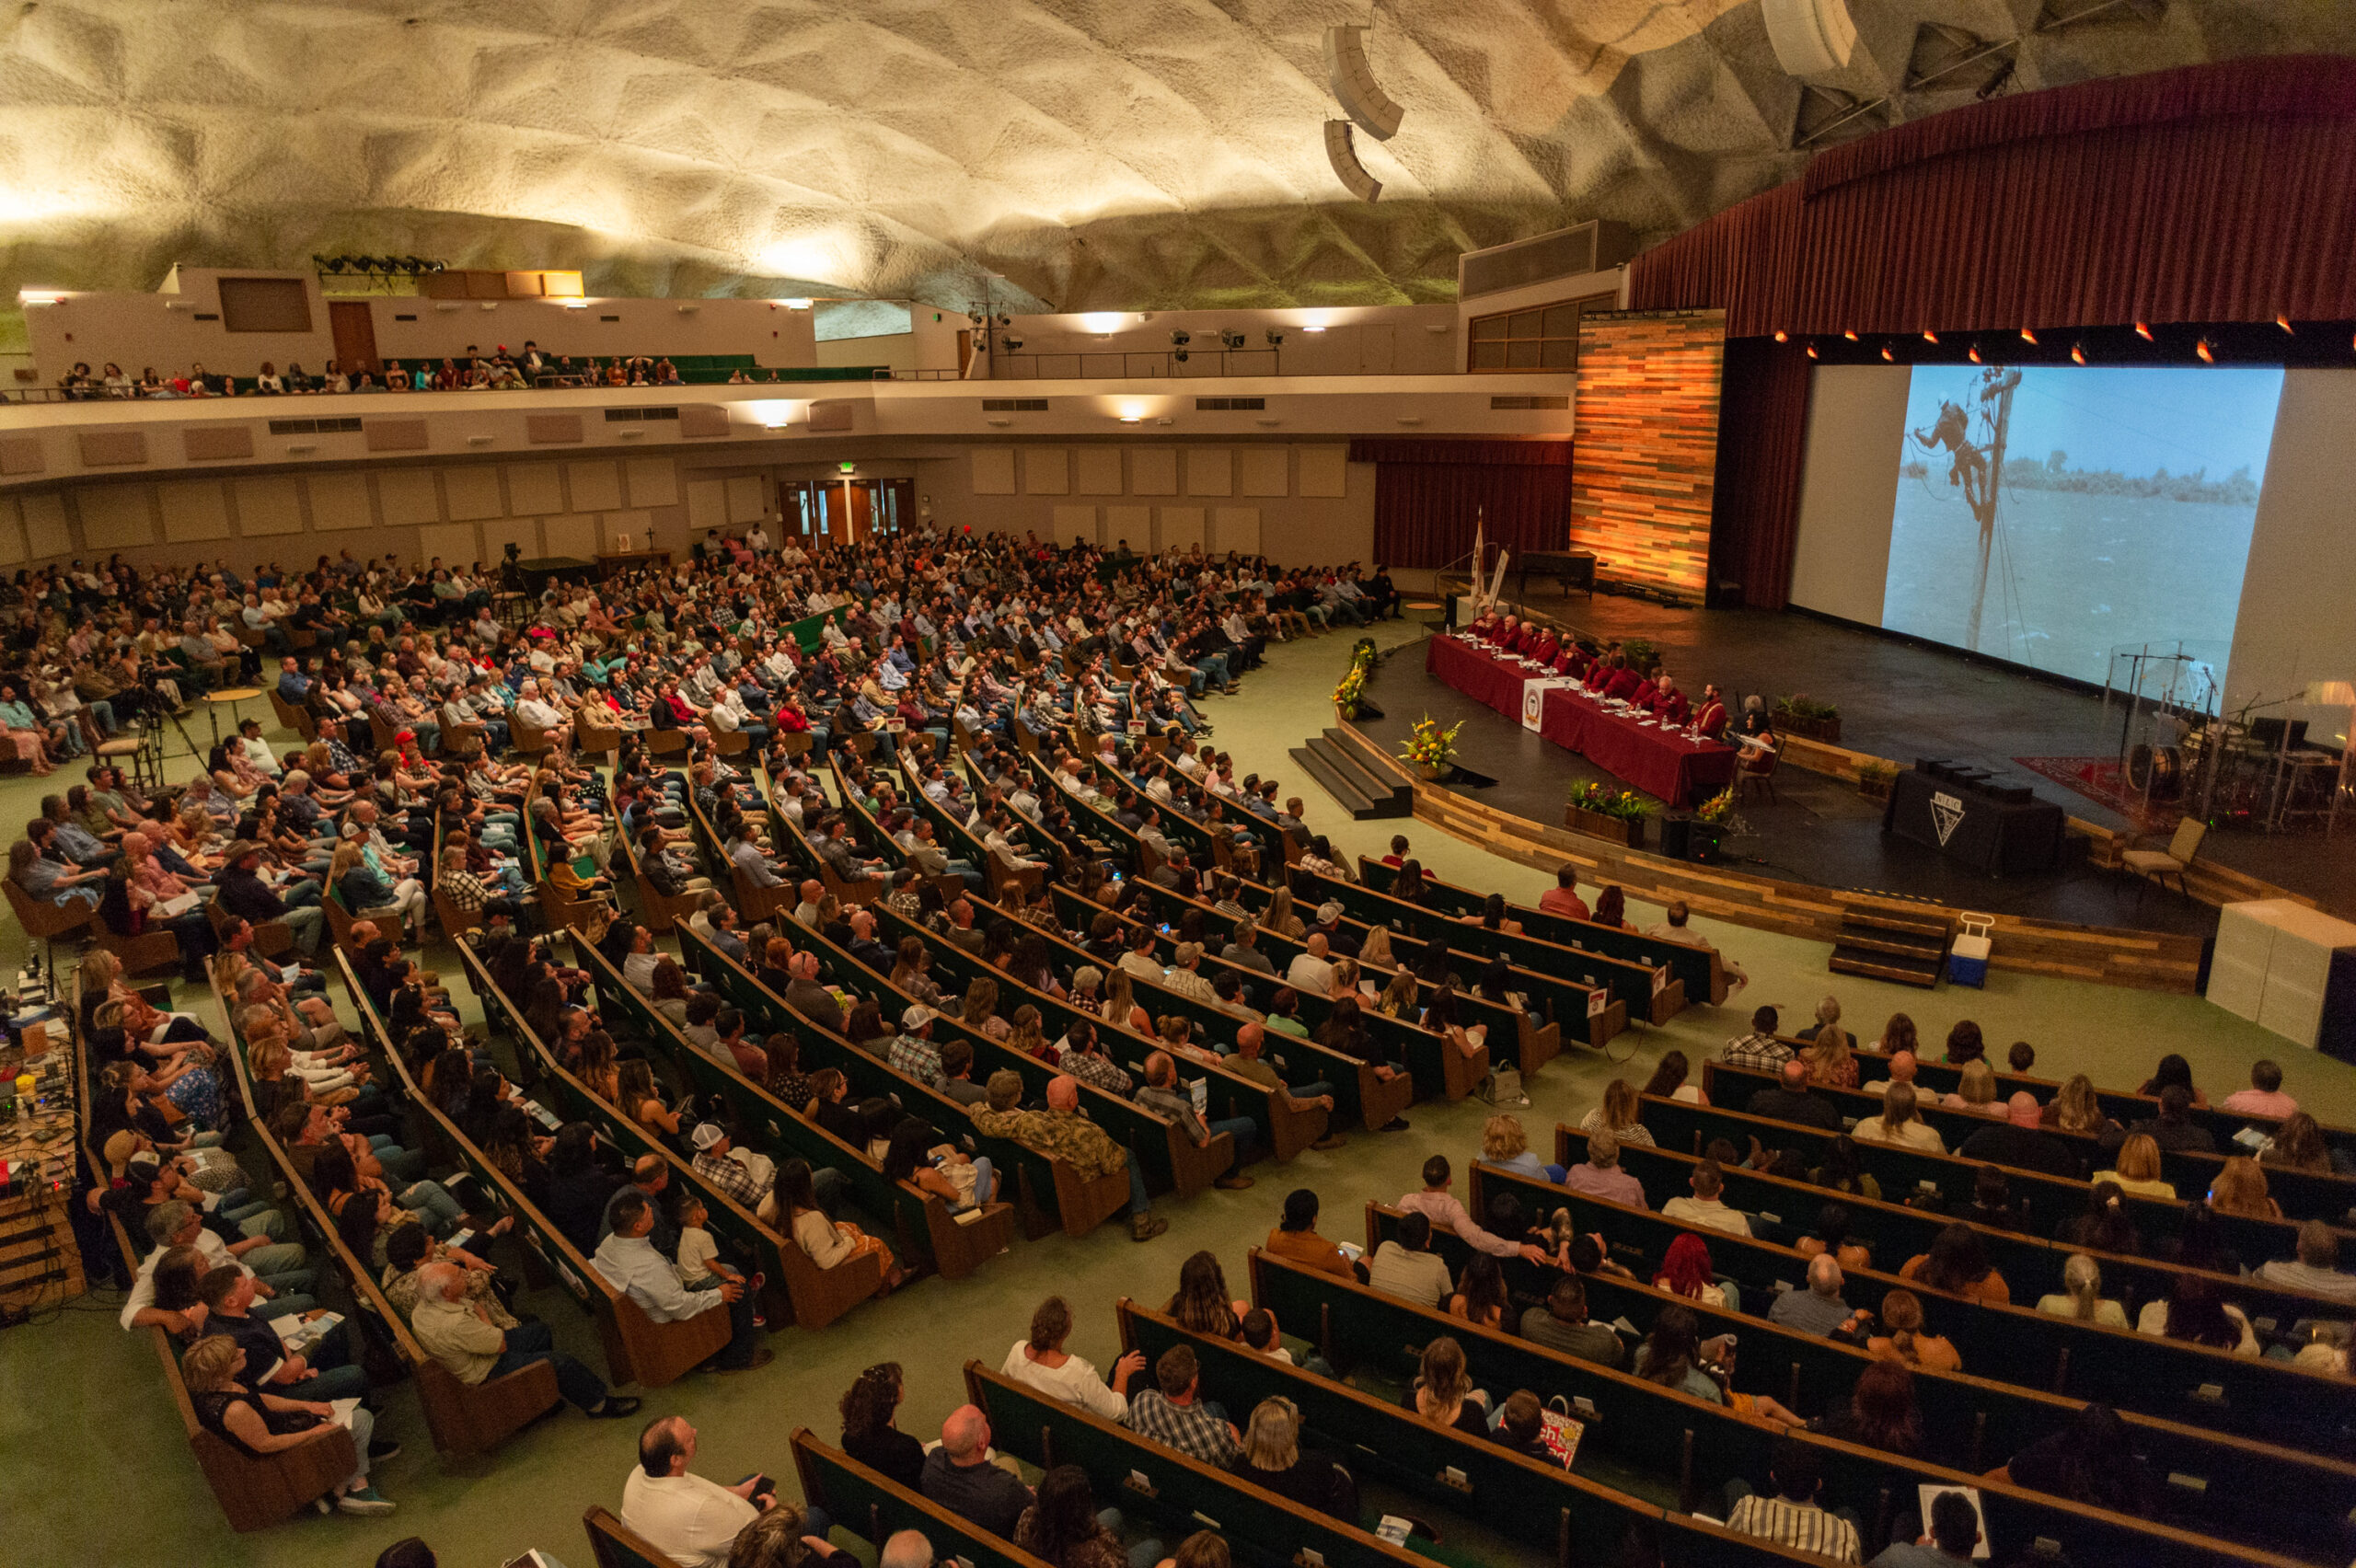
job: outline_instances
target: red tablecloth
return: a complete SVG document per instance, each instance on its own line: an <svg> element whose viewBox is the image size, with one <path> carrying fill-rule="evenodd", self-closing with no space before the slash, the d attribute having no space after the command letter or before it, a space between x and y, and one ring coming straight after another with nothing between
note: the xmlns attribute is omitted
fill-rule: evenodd
<svg viewBox="0 0 2356 1568"><path fill-rule="evenodd" d="M1689 742L1681 732L1646 727L1640 720L1611 712L1579 689L1557 688L1543 693L1540 732L1545 739L1576 752L1606 771L1677 809L1689 808L1721 790L1734 779L1738 754L1735 748L1716 742Z"/></svg>
<svg viewBox="0 0 2356 1568"><path fill-rule="evenodd" d="M1482 649L1451 636L1434 636L1427 643L1426 669L1453 688L1484 703L1519 724L1523 719L1523 688L1530 675L1518 662L1493 656Z"/></svg>

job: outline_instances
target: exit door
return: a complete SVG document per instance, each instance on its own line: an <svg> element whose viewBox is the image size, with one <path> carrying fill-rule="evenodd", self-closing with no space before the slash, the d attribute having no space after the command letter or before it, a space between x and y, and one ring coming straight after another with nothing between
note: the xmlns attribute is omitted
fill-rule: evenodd
<svg viewBox="0 0 2356 1568"><path fill-rule="evenodd" d="M380 374L370 305L364 301L329 301L329 313L335 356L344 373L356 375L361 370Z"/></svg>

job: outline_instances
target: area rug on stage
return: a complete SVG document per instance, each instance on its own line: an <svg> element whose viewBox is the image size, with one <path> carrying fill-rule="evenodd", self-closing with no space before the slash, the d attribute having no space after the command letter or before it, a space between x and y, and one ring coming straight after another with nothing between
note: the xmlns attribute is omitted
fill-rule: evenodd
<svg viewBox="0 0 2356 1568"><path fill-rule="evenodd" d="M2140 791L2129 787L2117 757L2052 756L2015 756L2014 763L2121 814L2145 831L2165 824L2174 814L2157 801L2147 813Z"/></svg>

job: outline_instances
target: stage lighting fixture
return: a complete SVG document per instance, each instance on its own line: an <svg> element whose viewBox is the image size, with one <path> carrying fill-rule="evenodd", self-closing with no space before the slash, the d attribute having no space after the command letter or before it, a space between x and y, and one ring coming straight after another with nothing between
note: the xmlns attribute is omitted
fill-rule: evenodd
<svg viewBox="0 0 2356 1568"><path fill-rule="evenodd" d="M1011 328L1011 319L1010 316L1002 314L997 317L997 324L1000 329Z"/></svg>
<svg viewBox="0 0 2356 1568"><path fill-rule="evenodd" d="M1975 342L1969 349L1967 356L1970 363L1977 364L1984 363Z"/></svg>
<svg viewBox="0 0 2356 1568"><path fill-rule="evenodd" d="M1189 332L1184 329L1173 329L1169 336L1173 346L1184 347L1189 344L1191 340L1191 336Z"/></svg>
<svg viewBox="0 0 2356 1568"><path fill-rule="evenodd" d="M1819 359L1819 352L1815 343L1811 340L1806 347L1807 356L1813 361Z"/></svg>
<svg viewBox="0 0 2356 1568"><path fill-rule="evenodd" d="M2139 337L2147 341L2155 341L2152 328L2145 321L2138 320L2134 325L2134 329Z"/></svg>
<svg viewBox="0 0 2356 1568"><path fill-rule="evenodd" d="M1272 329L1265 330L1264 335L1266 342L1272 348L1281 346L1284 340L1284 334L1278 330Z"/></svg>
<svg viewBox="0 0 2356 1568"><path fill-rule="evenodd" d="M1844 330L1842 336L1848 340L1854 342L1860 340L1858 332L1854 329Z"/></svg>
<svg viewBox="0 0 2356 1568"><path fill-rule="evenodd" d="M1788 334L1785 329L1778 329L1773 332L1773 340L1778 343L1784 343L1788 341Z"/></svg>
<svg viewBox="0 0 2356 1568"><path fill-rule="evenodd" d="M1921 335L1926 342L1935 345L1940 341L1937 333L1934 330L1925 329Z"/></svg>
<svg viewBox="0 0 2356 1568"><path fill-rule="evenodd" d="M1238 351L1243 348L1247 340L1245 334L1239 330L1223 329L1220 334L1220 340L1224 347L1230 351Z"/></svg>
<svg viewBox="0 0 2356 1568"><path fill-rule="evenodd" d="M1858 34L1844 0L1762 0L1761 14L1776 60L1789 76L1819 75L1848 63Z"/></svg>
<svg viewBox="0 0 2356 1568"><path fill-rule="evenodd" d="M2294 329L2291 321L2285 314L2279 314L2275 318L2275 324L2286 334L2292 334Z"/></svg>
<svg viewBox="0 0 2356 1568"><path fill-rule="evenodd" d="M1351 122L1346 120L1324 121L1323 134L1330 165L1345 188L1363 201L1371 203L1379 199L1382 187L1364 167L1355 151Z"/></svg>
<svg viewBox="0 0 2356 1568"><path fill-rule="evenodd" d="M1398 131L1404 111L1392 101L1374 80L1364 52L1361 28L1345 25L1330 27L1324 32L1324 57L1331 92L1351 120L1379 140L1387 140Z"/></svg>
<svg viewBox="0 0 2356 1568"><path fill-rule="evenodd" d="M1023 347L1023 341L1021 338L1010 335L1003 339L1005 347L1011 352L1018 352Z"/></svg>
<svg viewBox="0 0 2356 1568"><path fill-rule="evenodd" d="M1884 344L1880 350L1880 357L1886 362L1894 362L1894 354L1889 345Z"/></svg>
<svg viewBox="0 0 2356 1568"><path fill-rule="evenodd" d="M314 260L319 262L325 271L331 275L341 275L346 271L348 264L347 258L340 255L335 257L323 259L315 256Z"/></svg>
<svg viewBox="0 0 2356 1568"><path fill-rule="evenodd" d="M1182 348L1173 351L1173 358L1176 362L1184 363L1188 361L1190 357L1188 350Z"/></svg>
<svg viewBox="0 0 2356 1568"><path fill-rule="evenodd" d="M2073 344L2071 352L2071 357L2073 363L2082 366L2087 363L2082 343Z"/></svg>
<svg viewBox="0 0 2356 1568"><path fill-rule="evenodd" d="M2026 341L2033 346L2037 345L2038 340L2035 332L2032 329L2025 327L2020 329L2020 337Z"/></svg>
<svg viewBox="0 0 2356 1568"><path fill-rule="evenodd" d="M2195 352L2203 363L2212 364L2215 363L2214 354L2208 340L2205 337L2198 340Z"/></svg>

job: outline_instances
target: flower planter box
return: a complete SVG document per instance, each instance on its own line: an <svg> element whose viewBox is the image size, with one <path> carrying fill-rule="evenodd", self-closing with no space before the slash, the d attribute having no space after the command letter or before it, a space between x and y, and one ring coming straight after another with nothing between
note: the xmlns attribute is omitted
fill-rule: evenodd
<svg viewBox="0 0 2356 1568"><path fill-rule="evenodd" d="M1858 790L1861 796L1870 800L1886 802L1890 799L1894 787L1894 778L1872 778L1861 777L1858 780Z"/></svg>
<svg viewBox="0 0 2356 1568"><path fill-rule="evenodd" d="M1645 837L1644 818L1623 818L1592 812L1565 804L1563 824L1568 829L1633 848L1641 847Z"/></svg>
<svg viewBox="0 0 2356 1568"><path fill-rule="evenodd" d="M1838 715L1827 719L1803 718L1778 709L1772 713L1773 725L1779 732L1835 745L1841 741L1842 722Z"/></svg>

